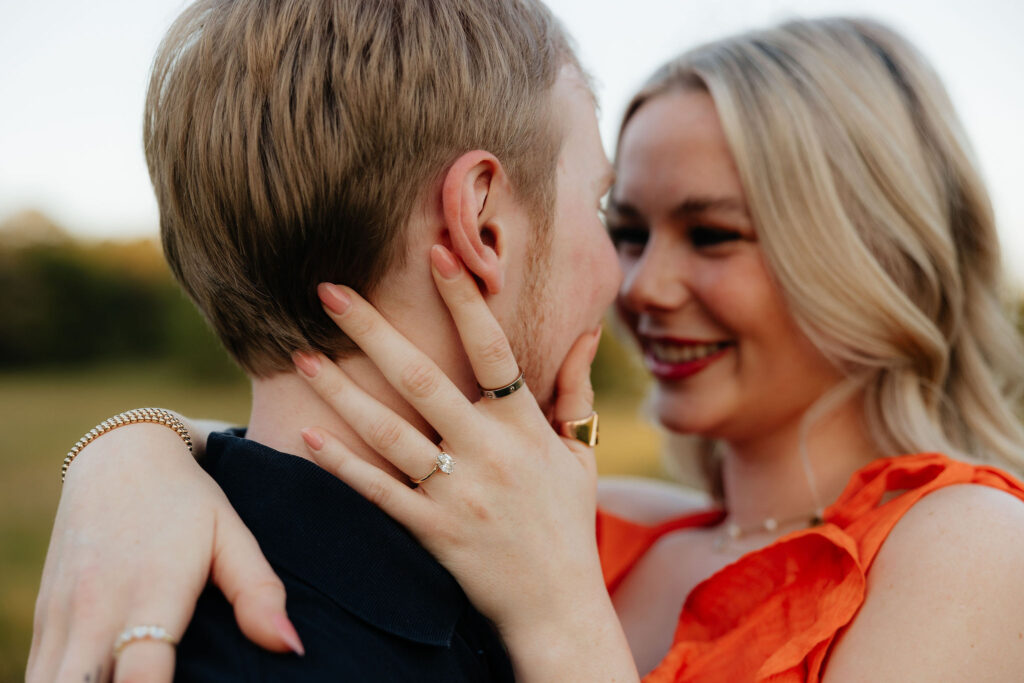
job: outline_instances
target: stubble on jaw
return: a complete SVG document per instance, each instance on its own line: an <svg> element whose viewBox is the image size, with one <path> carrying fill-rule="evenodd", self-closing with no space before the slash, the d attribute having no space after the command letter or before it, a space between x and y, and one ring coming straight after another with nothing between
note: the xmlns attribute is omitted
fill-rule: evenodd
<svg viewBox="0 0 1024 683"><path fill-rule="evenodd" d="M551 244L554 227L549 220L549 224L535 227L529 243L524 286L516 308L515 320L508 334L510 345L528 384L542 410L547 413L552 404L556 369L546 367L551 360L546 354L547 350L542 348L544 339L543 334L549 316L552 303L551 280ZM540 378L547 378L544 386L540 383Z"/></svg>

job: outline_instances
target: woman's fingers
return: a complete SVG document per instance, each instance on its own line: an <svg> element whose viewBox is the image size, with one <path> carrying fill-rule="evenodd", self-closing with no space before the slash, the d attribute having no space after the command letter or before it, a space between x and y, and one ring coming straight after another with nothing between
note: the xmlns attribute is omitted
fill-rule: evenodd
<svg viewBox="0 0 1024 683"><path fill-rule="evenodd" d="M285 611L286 595L284 585L262 553L253 535L233 510L227 509L218 514L211 569L211 579L233 606L236 620L242 632L254 643L268 650L279 652L291 651L300 655L304 654L303 646Z"/></svg>
<svg viewBox="0 0 1024 683"><path fill-rule="evenodd" d="M351 426L362 440L411 479L419 478L432 464L438 448L412 425L360 388L338 367L323 355L316 354L294 353L293 361L318 395L326 401L347 424Z"/></svg>
<svg viewBox="0 0 1024 683"><path fill-rule="evenodd" d="M112 637L108 638L100 634L114 631L114 626L93 621L92 626L101 633L85 632L78 629L72 630L73 624L64 623L62 628L54 623L48 623L39 643L35 639L32 646L34 651L29 661L25 679L27 683L38 683L62 680L83 680L106 681L111 680L113 664L111 653ZM69 606L75 598L68 596L63 602Z"/></svg>
<svg viewBox="0 0 1024 683"><path fill-rule="evenodd" d="M137 641L126 647L116 661L113 679L113 683L135 682L158 683L170 683L173 679L173 675L175 663L175 649L171 644L158 641Z"/></svg>
<svg viewBox="0 0 1024 683"><path fill-rule="evenodd" d="M486 388L495 388L507 385L516 379L520 371L506 336L484 300L476 283L451 252L441 245L434 245L430 255L435 283L453 318L479 384Z"/></svg>
<svg viewBox="0 0 1024 683"><path fill-rule="evenodd" d="M390 384L442 435L463 435L472 439L473 417L472 405L435 363L390 325L376 309L350 288L323 282L318 288L318 293L327 313L344 332L357 344L383 374Z"/></svg>
<svg viewBox="0 0 1024 683"><path fill-rule="evenodd" d="M325 430L317 428L309 428L303 431L303 437L313 458L319 465L339 478L365 498L379 507L387 514L417 535L422 526L422 522L431 518L433 514L433 503L416 489L411 489L378 467L363 460L349 450L334 436ZM435 482L424 482L424 488Z"/></svg>
<svg viewBox="0 0 1024 683"><path fill-rule="evenodd" d="M574 343L559 372L556 383L556 400L554 406L553 417L555 421L568 421L586 418L593 411L594 395L590 378L591 366L600 341L601 329L599 325L595 330L583 335Z"/></svg>

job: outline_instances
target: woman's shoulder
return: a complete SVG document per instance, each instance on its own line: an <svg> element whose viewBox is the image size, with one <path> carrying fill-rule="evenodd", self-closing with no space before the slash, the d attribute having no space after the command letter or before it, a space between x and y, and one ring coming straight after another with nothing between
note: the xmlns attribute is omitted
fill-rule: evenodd
<svg viewBox="0 0 1024 683"><path fill-rule="evenodd" d="M940 488L923 497L907 510L893 528L876 558L872 570L898 571L906 567L915 567L928 558L938 560L937 569L953 573L961 566L977 566L979 558L970 556L969 550L988 551L987 556L994 560L1002 556L1024 558L1024 501L1019 495L990 486L976 483L959 483Z"/></svg>
<svg viewBox="0 0 1024 683"><path fill-rule="evenodd" d="M689 514L715 508L715 502L708 493L668 481L637 477L603 477L598 482L598 504L603 511L641 525L653 525Z"/></svg>
<svg viewBox="0 0 1024 683"><path fill-rule="evenodd" d="M961 565L977 559L965 552L969 547L981 551L985 545L995 548L1011 539L1020 539L1024 530L1024 485L1007 471L979 461L933 453L923 453L881 459L858 472L840 498L826 513L826 519L839 525L857 541L861 565L875 576L890 570L899 570L905 566L913 567L928 558L937 559L946 570L954 571Z"/></svg>
<svg viewBox="0 0 1024 683"><path fill-rule="evenodd" d="M865 600L854 622L838 640L830 660L827 681L858 677L879 681L941 678L965 680L982 671L997 676L999 671L1014 672L1024 666L1024 613L1018 607L1024 603L1024 584L1019 578L1024 567L1024 501L1012 492L976 483L957 483L934 490L911 506L895 524L870 567ZM865 672L866 662L880 670Z"/></svg>

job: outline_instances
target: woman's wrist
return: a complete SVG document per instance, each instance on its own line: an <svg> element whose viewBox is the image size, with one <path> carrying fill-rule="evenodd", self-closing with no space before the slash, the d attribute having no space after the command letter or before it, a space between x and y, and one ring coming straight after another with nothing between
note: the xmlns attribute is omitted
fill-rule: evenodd
<svg viewBox="0 0 1024 683"><path fill-rule="evenodd" d="M102 436L112 431L137 424L151 424L160 425L174 432L182 442L189 453L193 453L193 446L191 434L178 415L162 408L142 408L125 411L103 421L86 433L79 441L74 444L64 459L61 470L61 480L63 484L72 463L87 446Z"/></svg>
<svg viewBox="0 0 1024 683"><path fill-rule="evenodd" d="M135 409L106 420L79 440L65 459L62 469L62 479L84 465L84 460L100 459L111 461L102 466L113 465L115 460L121 466L127 466L130 462L124 459L143 457L147 454L156 454L160 457L170 457L170 453L185 455L201 463L205 455L207 439L212 432L227 429L230 425L221 421L188 418L174 411L163 409Z"/></svg>
<svg viewBox="0 0 1024 683"><path fill-rule="evenodd" d="M632 655L611 601L602 584L599 589L587 592L573 591L571 601L551 612L550 616L527 618L515 623L505 624L500 630L515 670L516 680L529 682L536 681L623 681L634 682L639 680Z"/></svg>
<svg viewBox="0 0 1024 683"><path fill-rule="evenodd" d="M176 433L159 424L141 422L124 426L106 433L87 444L80 452L67 472L65 488L70 486L77 489L76 481L103 482L104 489L124 485L139 475L142 470L154 470L154 463L160 463L160 467L171 466L180 459L194 462L193 456Z"/></svg>

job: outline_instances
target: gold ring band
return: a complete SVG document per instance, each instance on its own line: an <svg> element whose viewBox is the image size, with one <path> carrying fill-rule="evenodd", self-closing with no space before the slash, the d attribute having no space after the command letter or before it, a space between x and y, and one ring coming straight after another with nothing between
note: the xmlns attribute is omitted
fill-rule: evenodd
<svg viewBox="0 0 1024 683"><path fill-rule="evenodd" d="M426 481L435 473L439 470L449 476L453 471L455 462L451 455L442 450L435 456L435 460L432 470L422 477L417 479L411 479L412 483L416 484L420 484Z"/></svg>
<svg viewBox="0 0 1024 683"><path fill-rule="evenodd" d="M557 432L562 436L576 440L592 448L596 446L599 440L598 433L598 413L594 411L587 417L579 420L563 421L557 421L556 426Z"/></svg>
<svg viewBox="0 0 1024 683"><path fill-rule="evenodd" d="M525 385L525 374L521 369L519 376L511 383L495 389L487 389L479 385L480 393L483 398L490 399L497 399L513 394Z"/></svg>
<svg viewBox="0 0 1024 683"><path fill-rule="evenodd" d="M154 625L141 625L128 628L121 632L116 639L114 643L113 652L115 658L121 654L125 647L135 642L146 640L152 640L165 642L171 645L172 647L177 645L177 641L162 627Z"/></svg>

